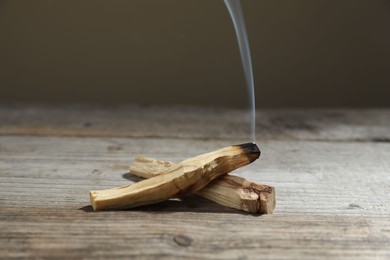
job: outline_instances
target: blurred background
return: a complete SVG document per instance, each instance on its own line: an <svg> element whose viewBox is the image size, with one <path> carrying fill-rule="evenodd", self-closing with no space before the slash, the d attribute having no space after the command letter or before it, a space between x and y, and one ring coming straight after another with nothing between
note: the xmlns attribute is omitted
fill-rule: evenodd
<svg viewBox="0 0 390 260"><path fill-rule="evenodd" d="M0 0L0 102L52 102L56 103L87 102L108 104L131 103L146 105L169 105L173 104L230 107L246 107L248 103L243 71L234 31L229 15L222 0L114 0L74 0L60 1L38 0ZM257 107L377 107L390 106L390 1L380 0L293 0L241 0L250 41L255 78Z"/></svg>

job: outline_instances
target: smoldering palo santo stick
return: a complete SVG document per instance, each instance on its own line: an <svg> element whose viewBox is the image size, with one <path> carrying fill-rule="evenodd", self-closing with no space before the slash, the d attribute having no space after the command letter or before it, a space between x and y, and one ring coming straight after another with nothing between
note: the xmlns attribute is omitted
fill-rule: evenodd
<svg viewBox="0 0 390 260"><path fill-rule="evenodd" d="M153 204L167 200L174 197L179 197L199 190L215 179L229 172L252 162L260 156L260 151L256 144L250 143L226 147L212 152L200 155L184 161L172 167L167 171L161 174L137 183L106 190L90 191L90 199L93 210L114 209L120 209L133 208L139 206Z"/></svg>
<svg viewBox="0 0 390 260"><path fill-rule="evenodd" d="M224 206L252 213L272 214L276 204L274 187L262 184L257 184L241 177L227 174L217 178L202 189L195 192L195 194ZM170 162L158 160L141 156L137 156L130 166L130 172L137 176L145 178L151 178L164 172L168 171L172 167L177 167L178 164ZM191 158L186 161L188 162Z"/></svg>

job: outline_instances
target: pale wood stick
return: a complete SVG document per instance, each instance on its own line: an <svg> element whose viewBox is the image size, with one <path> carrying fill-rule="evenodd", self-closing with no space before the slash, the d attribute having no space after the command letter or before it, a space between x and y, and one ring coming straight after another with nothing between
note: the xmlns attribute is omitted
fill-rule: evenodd
<svg viewBox="0 0 390 260"><path fill-rule="evenodd" d="M215 202L224 206L253 213L272 214L276 204L274 187L262 184L257 184L238 176L226 174L216 179L203 188L195 193L200 196ZM139 155L135 159L130 166L130 172L137 176L145 178L151 178L167 171L172 167L177 167L181 164L192 160L192 158L179 163L178 164L166 161L157 160Z"/></svg>
<svg viewBox="0 0 390 260"><path fill-rule="evenodd" d="M260 155L260 151L256 145L252 143L248 143L224 148L192 158L174 166L164 173L134 184L107 190L93 191L90 192L90 200L94 210L111 209L123 209L152 204L164 201L170 198L182 196L186 194L200 190L210 182L220 176L240 167L250 163L257 159Z"/></svg>

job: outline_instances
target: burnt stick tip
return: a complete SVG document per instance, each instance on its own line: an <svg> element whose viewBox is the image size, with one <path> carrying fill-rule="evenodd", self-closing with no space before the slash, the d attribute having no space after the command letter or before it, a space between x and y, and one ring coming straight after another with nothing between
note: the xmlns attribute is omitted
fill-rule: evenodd
<svg viewBox="0 0 390 260"><path fill-rule="evenodd" d="M255 160L260 157L261 152L258 146L254 143L246 143L237 145L236 146L241 148L247 154L251 156Z"/></svg>

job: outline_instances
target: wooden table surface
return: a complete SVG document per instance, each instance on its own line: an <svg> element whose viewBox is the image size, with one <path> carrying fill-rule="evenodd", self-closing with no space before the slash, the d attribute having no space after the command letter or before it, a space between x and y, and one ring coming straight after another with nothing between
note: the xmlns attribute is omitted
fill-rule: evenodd
<svg viewBox="0 0 390 260"><path fill-rule="evenodd" d="M124 211L91 212L88 191L109 188L135 181L127 167L137 153L165 160L176 161L226 146L249 141L247 112L238 110L173 107L168 108L129 106L104 107L85 105L57 106L34 104L2 104L0 108L0 257L37 257L98 258L131 257L169 259L194 258L207 259L390 259L390 109L352 110L259 110L257 114L257 142L262 152L261 159L235 173L251 180L275 186L277 194L277 206L273 215L251 215L221 206L194 195L150 206Z"/></svg>

